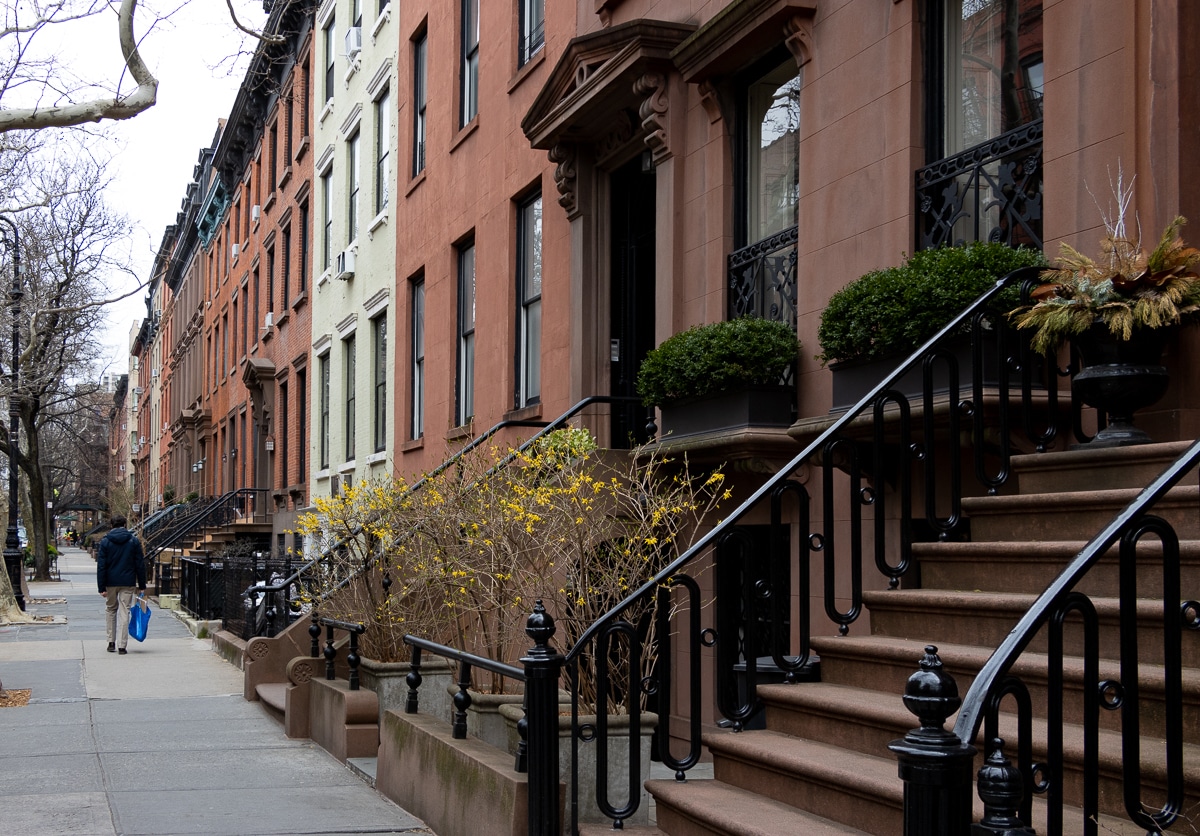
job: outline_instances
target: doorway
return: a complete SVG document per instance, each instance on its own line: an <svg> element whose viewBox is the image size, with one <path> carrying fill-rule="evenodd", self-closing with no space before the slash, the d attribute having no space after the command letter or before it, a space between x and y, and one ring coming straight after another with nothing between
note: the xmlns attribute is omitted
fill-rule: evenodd
<svg viewBox="0 0 1200 836"><path fill-rule="evenodd" d="M610 206L609 227L611 231L610 366L610 395L636 397L636 377L642 361L655 344L654 339L656 279L655 274L655 177L653 167L644 164L642 154L610 174ZM646 429L646 409L638 403L613 407L611 447L620 450L648 440Z"/></svg>

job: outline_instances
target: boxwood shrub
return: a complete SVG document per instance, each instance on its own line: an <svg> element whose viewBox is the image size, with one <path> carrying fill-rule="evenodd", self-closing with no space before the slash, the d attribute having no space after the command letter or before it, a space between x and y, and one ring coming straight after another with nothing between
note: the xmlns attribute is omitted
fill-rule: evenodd
<svg viewBox="0 0 1200 836"><path fill-rule="evenodd" d="M799 348L799 342L793 329L786 323L751 317L737 319L694 327L674 335L649 352L640 368L636 383L637 391L646 406L655 406L750 385L765 385L779 382L795 361Z"/></svg>
<svg viewBox="0 0 1200 836"><path fill-rule="evenodd" d="M998 243L978 242L956 247L945 247L917 252L899 266L869 272L834 294L822 314L817 338L823 351L817 358L826 363L861 359L866 360L908 353L924 342L1003 276L1021 267L1047 265L1042 251L1030 248L1013 248ZM1003 293L996 310L1006 312L1018 304L1020 288L1012 288Z"/></svg>

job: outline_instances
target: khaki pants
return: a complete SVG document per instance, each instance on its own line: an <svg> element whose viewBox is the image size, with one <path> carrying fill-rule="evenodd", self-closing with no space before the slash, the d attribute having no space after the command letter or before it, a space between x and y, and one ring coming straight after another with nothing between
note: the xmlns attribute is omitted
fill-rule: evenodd
<svg viewBox="0 0 1200 836"><path fill-rule="evenodd" d="M109 587L106 591L106 615L107 637L109 643L117 643L119 648L125 648L128 643L128 631L130 612L135 591L135 587Z"/></svg>

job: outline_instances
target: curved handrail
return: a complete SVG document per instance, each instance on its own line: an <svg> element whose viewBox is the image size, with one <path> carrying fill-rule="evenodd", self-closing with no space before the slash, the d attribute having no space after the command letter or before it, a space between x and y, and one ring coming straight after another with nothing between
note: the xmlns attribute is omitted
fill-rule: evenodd
<svg viewBox="0 0 1200 836"><path fill-rule="evenodd" d="M582 633L580 637L565 655L567 662L574 660L608 623L617 618L624 609L663 584L722 537L765 497L787 480L802 463L826 447L841 432L883 396L902 399L902 395L892 392L893 388L903 377L922 363L926 355L948 336L958 332L976 316L985 311L988 304L1008 287L1020 283L1023 289L1033 285L1042 267L1023 267L999 279L986 291L884 377L880 382L728 515L677 558L624 598Z"/></svg>
<svg viewBox="0 0 1200 836"><path fill-rule="evenodd" d="M1200 462L1200 440L1197 440L1129 503L1114 519L1085 546L1025 613L977 674L964 698L953 731L964 744L974 739L983 720L988 696L1057 608L1064 602L1082 578L1149 507L1158 501Z"/></svg>

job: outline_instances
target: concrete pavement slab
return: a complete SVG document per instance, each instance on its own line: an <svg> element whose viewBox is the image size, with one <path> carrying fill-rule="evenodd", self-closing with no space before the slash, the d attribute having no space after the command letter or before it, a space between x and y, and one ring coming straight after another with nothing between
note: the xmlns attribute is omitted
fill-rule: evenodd
<svg viewBox="0 0 1200 836"><path fill-rule="evenodd" d="M83 646L80 641L66 639L53 642L37 642L15 641L0 643L0 678L9 664L30 661L79 660L83 653Z"/></svg>
<svg viewBox="0 0 1200 836"><path fill-rule="evenodd" d="M85 700L67 704L61 703L33 703L19 710L9 709L0 711L0 739L7 739L8 730L17 727L31 727L51 725L91 725L91 708Z"/></svg>
<svg viewBox="0 0 1200 836"><path fill-rule="evenodd" d="M11 725L4 729L3 751L5 755L18 754L73 754L95 752L95 740L89 722L77 725ZM4 713L22 713L26 709L16 708L5 708ZM4 799L0 798L0 811L4 806Z"/></svg>
<svg viewBox="0 0 1200 836"><path fill-rule="evenodd" d="M86 699L81 662L77 659L43 660L14 663L0 663L0 676L6 688L31 689L30 701L39 703Z"/></svg>
<svg viewBox="0 0 1200 836"><path fill-rule="evenodd" d="M6 796L0 800L5 832L28 836L118 836L113 824L107 796L102 792L64 792L55 794Z"/></svg>
<svg viewBox="0 0 1200 836"><path fill-rule="evenodd" d="M231 758L228 752L220 750L146 751L117 754L106 753L100 756L109 789L113 791L150 791L169 790L185 787L195 790L253 789L286 786L293 788L320 788L340 785L353 786L361 784L360 779L320 748L304 740L301 745L256 749L253 758Z"/></svg>
<svg viewBox="0 0 1200 836"><path fill-rule="evenodd" d="M95 753L57 755L5 755L5 768L0 771L0 798L25 794L59 793L68 788L74 792L101 792L105 789L100 760Z"/></svg>
<svg viewBox="0 0 1200 836"><path fill-rule="evenodd" d="M291 745L301 747L306 741L290 741L283 735L281 727L265 717L240 720L226 720L218 719L191 721L182 717L176 722L143 723L139 722L105 722L96 724L96 740L102 752L202 750L222 750L234 752L256 749L268 749ZM273 725L264 725L262 719L267 719Z"/></svg>
<svg viewBox="0 0 1200 836"><path fill-rule="evenodd" d="M264 714L260 704L246 701L239 695L231 695L162 699L138 699L102 701L92 701L92 713L97 723L106 724L113 722L133 722L146 724L161 723L171 724L209 720L235 721L242 720L260 720Z"/></svg>
<svg viewBox="0 0 1200 836"><path fill-rule="evenodd" d="M243 836L330 834L364 834L425 832L423 823L380 796L362 795L362 787L336 786L317 791L310 788L273 788L268 793L258 789L110 793L117 832L126 836L152 836L159 834L214 836L218 834L236 834Z"/></svg>

